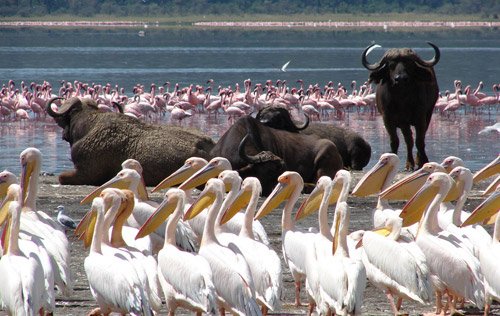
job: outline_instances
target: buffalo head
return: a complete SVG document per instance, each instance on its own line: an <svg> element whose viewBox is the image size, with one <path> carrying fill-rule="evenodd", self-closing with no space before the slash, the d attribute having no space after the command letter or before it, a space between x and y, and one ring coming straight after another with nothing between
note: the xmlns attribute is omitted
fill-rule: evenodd
<svg viewBox="0 0 500 316"><path fill-rule="evenodd" d="M287 109L278 107L266 107L258 111L256 119L265 125L273 128L278 129L285 130L291 132L298 132L307 128L309 124L309 118L305 114L306 120L302 125L296 125L292 120L290 114Z"/></svg>
<svg viewBox="0 0 500 316"><path fill-rule="evenodd" d="M432 43L427 42L434 50L435 54L433 58L427 61L422 59L410 48L395 48L387 50L379 62L373 64L369 64L366 56L368 52L375 44L368 46L364 51L362 55L362 63L364 67L371 71L369 79L376 83L385 82L389 81L394 86L398 85L405 86L416 81L425 82L429 82L433 81L435 77L433 67L439 62L440 56L440 51L438 47Z"/></svg>
<svg viewBox="0 0 500 316"><path fill-rule="evenodd" d="M245 147L246 143L251 136L248 133L241 141L238 147L239 157L249 164L238 170L238 171L243 178L250 177L250 176L258 178L261 182L263 195L267 195L271 193L276 183L276 180L280 174L286 171L284 160L273 153L269 151L262 151L255 155L250 155L245 152Z"/></svg>

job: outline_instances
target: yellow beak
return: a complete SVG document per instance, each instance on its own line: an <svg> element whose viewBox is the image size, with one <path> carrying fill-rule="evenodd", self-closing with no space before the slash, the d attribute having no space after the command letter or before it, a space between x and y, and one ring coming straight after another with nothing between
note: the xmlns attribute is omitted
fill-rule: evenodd
<svg viewBox="0 0 500 316"><path fill-rule="evenodd" d="M483 221L488 220L495 215L500 211L500 186L498 186L496 191L494 192L475 209L467 219L467 220L462 223L461 227L474 224L475 223Z"/></svg>
<svg viewBox="0 0 500 316"><path fill-rule="evenodd" d="M201 192L197 199L194 201L186 212L184 216L184 220L189 220L193 218L198 215L202 211L209 206L214 203L215 199L215 194L212 192L208 192L204 191L202 192Z"/></svg>
<svg viewBox="0 0 500 316"><path fill-rule="evenodd" d="M169 176L159 183L156 187L152 189L152 192L155 192L159 190L169 188L174 186L185 181L197 171L196 169L192 168L191 164L186 163Z"/></svg>
<svg viewBox="0 0 500 316"><path fill-rule="evenodd" d="M427 178L430 174L427 170L419 169L408 176L404 178L393 184L382 192L380 193L380 197L384 199L391 200L407 200L411 198L421 187L425 183Z"/></svg>
<svg viewBox="0 0 500 316"><path fill-rule="evenodd" d="M295 219L297 221L308 216L319 209L320 206L325 192L324 189L318 188L320 187L315 187L314 189L308 197L300 206L296 214Z"/></svg>
<svg viewBox="0 0 500 316"><path fill-rule="evenodd" d="M485 190L482 194L484 196L488 195L493 192L498 185L500 185L500 174Z"/></svg>
<svg viewBox="0 0 500 316"><path fill-rule="evenodd" d="M500 153L495 160L494 160L486 166L477 172L476 173L473 178L473 183L476 183L497 174L498 173L500 173Z"/></svg>
<svg viewBox="0 0 500 316"><path fill-rule="evenodd" d="M144 237L150 234L156 230L175 210L178 202L177 199L165 199L158 207L155 211L147 220L141 227L135 238L136 239Z"/></svg>
<svg viewBox="0 0 500 316"><path fill-rule="evenodd" d="M194 188L206 183L210 178L214 178L218 176L221 171L217 166L212 163L210 163L199 170L183 183L179 187L179 189L186 190Z"/></svg>
<svg viewBox="0 0 500 316"><path fill-rule="evenodd" d="M261 206L258 211L254 217L255 221L259 219L270 213L273 209L277 208L282 202L288 199L293 191L293 186L289 183L283 182L279 182L274 189Z"/></svg>
<svg viewBox="0 0 500 316"><path fill-rule="evenodd" d="M242 209L247 206L250 201L252 194L251 190L240 190L239 194L238 195L232 204L225 210L222 218L220 223L221 225L226 223L235 215Z"/></svg>
<svg viewBox="0 0 500 316"><path fill-rule="evenodd" d="M406 204L401 211L400 216L403 220L402 226L405 227L412 225L420 221L424 212L429 204L439 191L439 187L424 184L421 188Z"/></svg>
<svg viewBox="0 0 500 316"><path fill-rule="evenodd" d="M85 197L80 203L81 205L89 203L96 197L98 197L104 189L108 188L127 189L128 189L130 185L130 181L117 176L114 177L107 182L97 188Z"/></svg>
<svg viewBox="0 0 500 316"><path fill-rule="evenodd" d="M353 190L352 193L353 196L362 197L368 196L379 192L383 186L386 180L388 174L390 170L390 167L387 163L379 161L368 173L366 173Z"/></svg>

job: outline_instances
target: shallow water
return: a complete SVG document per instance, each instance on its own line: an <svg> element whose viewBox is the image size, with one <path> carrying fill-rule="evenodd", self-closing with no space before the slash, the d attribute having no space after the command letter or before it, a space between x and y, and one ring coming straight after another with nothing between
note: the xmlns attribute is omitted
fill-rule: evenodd
<svg viewBox="0 0 500 316"><path fill-rule="evenodd" d="M56 93L61 80L103 84L108 83L124 87L128 95L136 83L162 85L166 80L185 86L192 84L206 84L206 79L213 78L216 85L243 85L243 80L251 77L253 84L278 79L287 80L290 86L297 86L296 79L303 79L306 85L317 83L321 86L330 81L348 86L352 80L362 83L368 78L368 71L361 66L360 57L364 48L372 42L381 44L384 49L377 49L368 56L370 61L376 61L387 47L412 47L426 59L432 56L432 49L424 42L431 41L441 48L441 60L435 68L441 91L453 90L453 80L459 79L475 88L480 80L485 83L484 92L491 94L491 85L499 81L500 64L494 62L500 52L500 38L496 29L413 31L344 30L332 29L310 30L229 30L194 28L184 29L153 28L95 29L81 27L72 29L30 28L0 28L0 84L6 84L11 78L19 86L22 80L27 83L49 81ZM448 155L455 155L464 159L472 170L476 170L493 159L500 151L499 134L477 135L480 130L499 121L499 112L494 108L490 113L484 111L479 115L461 112L449 117L435 115L426 137L427 153L431 160L440 161ZM0 122L0 170L7 168L19 174L19 153L28 146L38 147L44 155L43 171L56 174L72 167L69 145L61 139L61 130L50 119L44 122ZM327 122L349 127L360 133L372 146L373 152L369 167L375 163L380 154L389 150L388 139L380 117L353 112L341 120L331 119ZM208 118L203 115L196 115L181 124L200 128L216 141L229 126L228 117ZM401 137L400 158L404 161L406 151ZM280 71L280 66L291 60L286 72ZM169 125L169 117L164 117L160 123ZM145 31L145 36L138 36L138 31Z"/></svg>

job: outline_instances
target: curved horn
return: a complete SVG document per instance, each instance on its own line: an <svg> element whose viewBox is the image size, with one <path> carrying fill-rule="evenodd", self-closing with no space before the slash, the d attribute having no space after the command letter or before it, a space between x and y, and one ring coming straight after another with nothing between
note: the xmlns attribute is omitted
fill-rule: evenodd
<svg viewBox="0 0 500 316"><path fill-rule="evenodd" d="M380 63L380 62L372 64L370 64L368 63L366 55L368 54L368 50L369 52L373 47L377 45L378 44L372 44L366 48L365 49L362 54L362 63L364 67L371 71L379 70L382 66Z"/></svg>
<svg viewBox="0 0 500 316"><path fill-rule="evenodd" d="M79 98L76 97L66 100L56 113L51 107L51 105L55 100L60 99L65 99L62 97L53 97L47 102L46 106L46 110L49 115L53 117L59 117L63 115L74 106L77 102L81 102Z"/></svg>
<svg viewBox="0 0 500 316"><path fill-rule="evenodd" d="M435 54L433 58L427 61L426 60L418 59L417 60L417 61L421 66L426 67L432 67L438 63L440 59L440 51L438 47L434 44L430 42L427 42L427 44L431 46L434 50Z"/></svg>
<svg viewBox="0 0 500 316"><path fill-rule="evenodd" d="M302 125L295 125L297 129L297 131L300 131L306 129L308 127L310 120L309 121L309 116L306 114L304 114L306 120L305 121Z"/></svg>
<svg viewBox="0 0 500 316"><path fill-rule="evenodd" d="M250 136L250 134L246 134L246 135L241 141L238 147L238 152L240 157L244 160L250 164L253 164L261 162L259 158L256 157L258 156L249 156L245 151L245 145L247 140Z"/></svg>

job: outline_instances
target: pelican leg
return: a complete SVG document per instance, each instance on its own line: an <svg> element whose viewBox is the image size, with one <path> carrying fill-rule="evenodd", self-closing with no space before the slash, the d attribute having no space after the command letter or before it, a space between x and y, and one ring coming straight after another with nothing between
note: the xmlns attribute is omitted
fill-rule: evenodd
<svg viewBox="0 0 500 316"><path fill-rule="evenodd" d="M300 290L301 286L300 281L295 281L295 306L297 307L301 306L300 297Z"/></svg>
<svg viewBox="0 0 500 316"><path fill-rule="evenodd" d="M436 290L435 294L436 300L436 315L441 314L442 308L443 308L442 303L442 295L441 291L437 290Z"/></svg>
<svg viewBox="0 0 500 316"><path fill-rule="evenodd" d="M268 310L267 306L263 305L261 308L262 315L265 316L267 315L268 311Z"/></svg>
<svg viewBox="0 0 500 316"><path fill-rule="evenodd" d="M316 306L315 302L311 300L309 303L308 314L310 316L311 316Z"/></svg>
<svg viewBox="0 0 500 316"><path fill-rule="evenodd" d="M196 312L196 316L202 316L202 313L200 312Z"/></svg>
<svg viewBox="0 0 500 316"><path fill-rule="evenodd" d="M386 290L386 295L389 302L394 315L398 315L398 310L394 302L394 298L390 290Z"/></svg>
<svg viewBox="0 0 500 316"><path fill-rule="evenodd" d="M219 308L219 312L220 316L224 316L225 314L225 309L223 308Z"/></svg>
<svg viewBox="0 0 500 316"><path fill-rule="evenodd" d="M398 311L401 309L402 301L403 299L400 297L399 297L396 304L396 307Z"/></svg>
<svg viewBox="0 0 500 316"><path fill-rule="evenodd" d="M488 316L489 314L490 309L490 305L489 303L485 303L484 314L484 316Z"/></svg>
<svg viewBox="0 0 500 316"><path fill-rule="evenodd" d="M86 315L89 316L97 316L102 315L101 309L100 308L96 308L92 310Z"/></svg>

